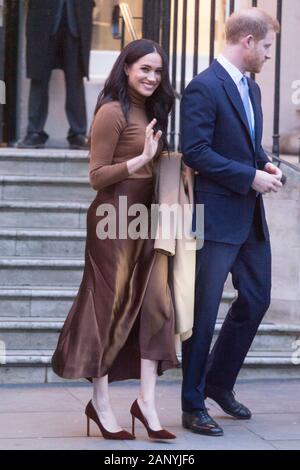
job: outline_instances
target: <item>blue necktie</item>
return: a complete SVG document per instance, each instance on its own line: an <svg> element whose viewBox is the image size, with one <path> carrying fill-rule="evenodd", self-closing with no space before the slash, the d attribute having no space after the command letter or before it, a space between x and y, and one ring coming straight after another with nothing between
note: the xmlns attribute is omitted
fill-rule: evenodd
<svg viewBox="0 0 300 470"><path fill-rule="evenodd" d="M251 138L254 149L255 149L255 130L252 122L252 118L250 104L249 86L248 85L247 79L244 75L241 80L241 96L245 110L247 117L248 122L251 135ZM256 192L256 198L258 198L260 194L259 192Z"/></svg>
<svg viewBox="0 0 300 470"><path fill-rule="evenodd" d="M241 96L245 110L247 117L248 122L251 136L251 140L255 149L255 130L252 122L252 118L250 104L249 85L248 87L247 77L243 76L240 82L241 84L241 88L240 86L241 92Z"/></svg>

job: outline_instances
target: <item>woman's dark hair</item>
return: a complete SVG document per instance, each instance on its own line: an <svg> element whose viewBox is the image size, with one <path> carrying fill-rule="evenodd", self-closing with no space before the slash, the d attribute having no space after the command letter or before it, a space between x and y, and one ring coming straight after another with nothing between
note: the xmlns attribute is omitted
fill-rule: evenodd
<svg viewBox="0 0 300 470"><path fill-rule="evenodd" d="M157 121L156 130L161 129L163 133L162 140L165 148L168 148L166 135L168 123L168 115L174 103L174 93L170 83L168 69L168 59L164 51L159 44L151 40L145 39L139 39L131 42L122 50L113 67L102 91L100 92L94 112L94 117L102 105L111 101L119 101L121 105L125 118L127 121L130 106L130 102L128 94L128 78L125 72L125 64L130 66L144 56L151 53L156 52L161 56L162 62L161 83L152 95L145 100L145 108L149 121L156 117Z"/></svg>

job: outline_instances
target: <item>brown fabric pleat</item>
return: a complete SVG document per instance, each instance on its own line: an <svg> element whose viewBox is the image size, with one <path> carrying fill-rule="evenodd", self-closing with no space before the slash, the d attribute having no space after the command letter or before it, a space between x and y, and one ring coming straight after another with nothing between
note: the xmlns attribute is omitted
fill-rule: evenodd
<svg viewBox="0 0 300 470"><path fill-rule="evenodd" d="M87 218L87 233L84 275L77 296L63 326L52 360L53 371L63 378L87 378L100 377L109 374L109 381L140 378L140 358L158 360L158 374L177 365L174 341L174 312L168 282L168 261L166 255L154 252L154 243L152 239L110 239L100 240L96 233L96 226L102 217L95 215L99 204L108 203L114 205L118 218L119 196L127 196L128 207L135 203L143 204L150 209L153 192L153 180L147 179L125 180L98 192L88 211ZM135 217L127 217L128 224Z"/></svg>

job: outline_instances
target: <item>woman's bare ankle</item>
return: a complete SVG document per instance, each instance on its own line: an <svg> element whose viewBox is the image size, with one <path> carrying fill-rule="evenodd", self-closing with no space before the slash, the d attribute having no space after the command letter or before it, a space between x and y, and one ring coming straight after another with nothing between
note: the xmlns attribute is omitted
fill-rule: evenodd
<svg viewBox="0 0 300 470"><path fill-rule="evenodd" d="M93 397L92 400L92 402L97 411L104 412L105 412L111 409L111 405L109 400L105 400L97 398L98 397Z"/></svg>
<svg viewBox="0 0 300 470"><path fill-rule="evenodd" d="M107 431L112 432L117 432L122 430L121 426L119 426L119 425L116 418L109 401L105 401L97 400L93 398L92 401L94 407L102 424Z"/></svg>
<svg viewBox="0 0 300 470"><path fill-rule="evenodd" d="M150 427L154 431L162 429L155 405L155 400L152 398L139 395L138 399L137 400L143 414L147 420Z"/></svg>

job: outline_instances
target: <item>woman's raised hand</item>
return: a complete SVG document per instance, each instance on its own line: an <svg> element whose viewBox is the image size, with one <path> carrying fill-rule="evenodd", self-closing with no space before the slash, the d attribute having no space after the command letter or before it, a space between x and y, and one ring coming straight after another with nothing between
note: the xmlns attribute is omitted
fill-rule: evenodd
<svg viewBox="0 0 300 470"><path fill-rule="evenodd" d="M155 155L157 151L158 145L158 143L162 135L162 131L158 130L155 134L154 131L154 127L158 120L154 118L149 124L146 128L145 135L145 142L144 147L143 154L147 161L148 161L152 160Z"/></svg>

